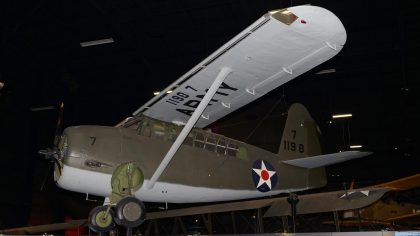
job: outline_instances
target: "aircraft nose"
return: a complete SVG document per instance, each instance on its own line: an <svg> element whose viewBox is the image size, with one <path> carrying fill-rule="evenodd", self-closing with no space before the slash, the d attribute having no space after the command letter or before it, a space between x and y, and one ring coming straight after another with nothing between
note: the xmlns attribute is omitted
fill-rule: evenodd
<svg viewBox="0 0 420 236"><path fill-rule="evenodd" d="M56 183L61 176L63 167L63 165L64 161L67 155L68 145L67 136L64 132L60 138L57 149L56 154L54 158L54 181L56 181Z"/></svg>

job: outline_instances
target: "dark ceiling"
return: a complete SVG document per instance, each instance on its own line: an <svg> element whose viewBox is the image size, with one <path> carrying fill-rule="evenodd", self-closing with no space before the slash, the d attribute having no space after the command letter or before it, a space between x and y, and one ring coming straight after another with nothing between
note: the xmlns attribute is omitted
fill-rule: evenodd
<svg viewBox="0 0 420 236"><path fill-rule="evenodd" d="M65 102L64 126L84 124L114 125L127 116L153 96L152 92L164 88L239 32L269 10L308 3L303 1L273 1L227 0L171 1L167 0L69 1L40 0L36 1L2 1L0 7L0 80L6 84L0 92L0 136L2 140L0 152L0 164L5 170L0 187L10 191L1 199L0 204L10 206L10 211L20 206L30 207L32 201L27 189L35 176L42 175L34 168L40 165L36 159L36 150L51 145L57 110L33 112L32 108L58 105L61 100ZM374 182L420 172L419 141L419 88L416 82L420 77L418 55L420 44L420 7L413 1L353 1L316 0L309 3L327 8L341 19L347 31L347 44L337 57L217 123L214 128L225 134L275 151L281 134L282 114L292 102L300 102L307 106L323 132L323 148L327 153L346 148L350 144L363 144L364 148L376 152L371 157L329 169L331 183L349 181L354 178ZM115 43L83 48L79 43L112 37ZM352 120L330 122L332 113L353 112ZM315 74L323 69L336 69L335 74Z"/></svg>

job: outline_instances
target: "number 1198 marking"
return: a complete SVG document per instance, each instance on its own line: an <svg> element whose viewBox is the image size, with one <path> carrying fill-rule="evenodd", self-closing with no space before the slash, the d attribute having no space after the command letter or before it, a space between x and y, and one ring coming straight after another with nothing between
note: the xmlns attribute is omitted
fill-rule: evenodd
<svg viewBox="0 0 420 236"><path fill-rule="evenodd" d="M287 141L289 140L284 140L283 143L283 148L284 150L293 151L293 152L296 151L300 151L298 152L303 153L304 151L304 145L302 144L298 144L297 146L295 142Z"/></svg>

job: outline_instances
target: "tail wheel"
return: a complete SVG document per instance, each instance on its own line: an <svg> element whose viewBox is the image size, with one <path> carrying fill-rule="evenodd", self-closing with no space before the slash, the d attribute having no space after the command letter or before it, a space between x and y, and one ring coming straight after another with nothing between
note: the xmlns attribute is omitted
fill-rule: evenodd
<svg viewBox="0 0 420 236"><path fill-rule="evenodd" d="M126 227L132 228L140 226L144 221L145 219L145 208L143 203L138 199L134 197L125 197L118 202L116 206L116 217L115 221L119 224Z"/></svg>
<svg viewBox="0 0 420 236"><path fill-rule="evenodd" d="M114 228L115 226L114 222L113 221L114 215L115 215L112 209L108 210L108 206L99 206L94 208L93 208L90 213L88 218L88 222L91 229L97 232L107 232Z"/></svg>

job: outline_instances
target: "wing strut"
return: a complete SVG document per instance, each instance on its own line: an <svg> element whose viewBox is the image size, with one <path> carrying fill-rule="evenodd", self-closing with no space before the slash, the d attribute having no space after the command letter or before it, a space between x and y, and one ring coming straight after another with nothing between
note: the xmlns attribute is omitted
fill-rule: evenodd
<svg viewBox="0 0 420 236"><path fill-rule="evenodd" d="M195 124L202 114L205 109L224 80L232 71L229 67L222 67L220 71L206 94L198 106L195 110L182 130L169 150L156 170L149 181L146 184L146 189L152 189L155 183L161 175L179 148L182 144L189 133Z"/></svg>

